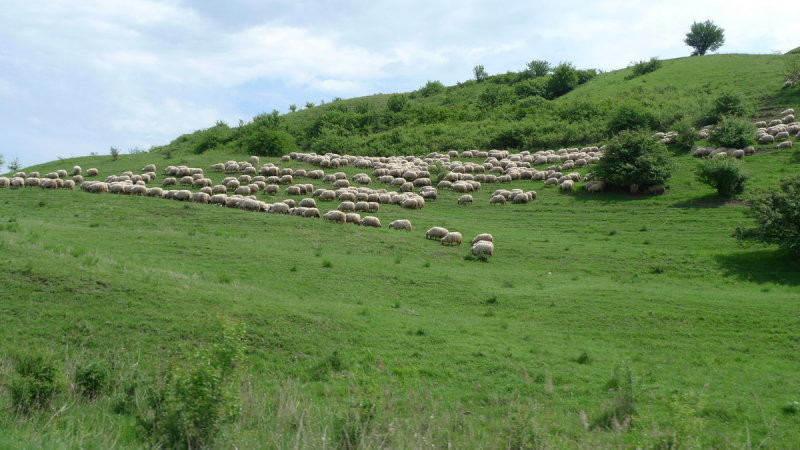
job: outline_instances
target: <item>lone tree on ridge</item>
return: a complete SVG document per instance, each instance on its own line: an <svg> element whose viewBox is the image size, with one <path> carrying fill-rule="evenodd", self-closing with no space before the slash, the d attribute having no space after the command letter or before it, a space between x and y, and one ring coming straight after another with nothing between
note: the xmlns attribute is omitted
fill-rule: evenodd
<svg viewBox="0 0 800 450"><path fill-rule="evenodd" d="M725 43L724 33L724 29L715 25L709 20L701 23L695 22L692 25L684 40L685 44L695 49L691 56L703 56L709 51L716 51Z"/></svg>

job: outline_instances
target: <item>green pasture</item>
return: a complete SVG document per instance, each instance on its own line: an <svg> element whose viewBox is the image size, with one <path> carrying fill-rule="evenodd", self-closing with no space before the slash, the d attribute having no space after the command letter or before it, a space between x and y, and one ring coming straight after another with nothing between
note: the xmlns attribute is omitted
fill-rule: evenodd
<svg viewBox="0 0 800 450"><path fill-rule="evenodd" d="M531 181L482 185L473 205L458 206L456 193L440 190L439 199L416 211L381 204L379 229L142 197L31 188L0 190L0 339L0 387L8 387L15 354L34 349L46 352L60 365L62 387L51 406L28 414L13 410L7 388L0 391L0 448L135 448L148 446L131 414L116 414L112 405L134 373L150 381L200 348L214 345L220 319L246 326L245 357L235 374L242 405L237 421L224 427L216 445L221 448L331 448L355 445L362 448L581 448L614 447L672 448L794 448L800 440L800 385L800 268L795 257L767 247L742 247L730 234L737 225L748 225L742 201L720 202L713 189L694 181L695 158L676 151L677 169L664 196L559 191ZM175 155L147 154L72 158L25 169L44 173L77 165L99 168L100 179L155 163L160 171L169 164L203 168L216 183L227 175L207 170L212 163L246 157L232 154ZM752 176L748 189L772 187L800 167L796 149L762 152L743 161ZM431 225L462 232L466 241L485 231L494 235L496 254L486 262L465 260L470 246L448 247L424 238ZM94 401L77 395L73 379L78 364L99 358L113 362L113 385ZM527 205L489 206L490 193L500 188L536 189L539 199ZM633 419L621 423L603 418L624 403ZM389 222L403 218L412 221L413 232L388 230ZM284 167L311 169L308 164L261 158ZM323 213L339 203L316 202ZM282 191L269 203L287 198ZM346 173L371 172L350 167Z"/></svg>

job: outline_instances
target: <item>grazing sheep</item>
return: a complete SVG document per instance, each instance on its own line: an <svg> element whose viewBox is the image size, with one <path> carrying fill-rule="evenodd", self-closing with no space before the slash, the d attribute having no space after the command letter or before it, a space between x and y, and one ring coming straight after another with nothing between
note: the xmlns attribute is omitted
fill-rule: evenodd
<svg viewBox="0 0 800 450"><path fill-rule="evenodd" d="M606 186L604 181L600 180L601 181L594 182L591 186L587 188L588 191L592 193L600 192L604 192Z"/></svg>
<svg viewBox="0 0 800 450"><path fill-rule="evenodd" d="M163 189L158 187L154 187L147 190L147 194L145 194L149 197L162 198L164 195L164 191Z"/></svg>
<svg viewBox="0 0 800 450"><path fill-rule="evenodd" d="M306 218L320 218L321 216L319 210L315 207L311 207L302 212L301 217Z"/></svg>
<svg viewBox="0 0 800 450"><path fill-rule="evenodd" d="M776 146L776 149L789 149L793 147L792 141L789 140L787 141L782 142Z"/></svg>
<svg viewBox="0 0 800 450"><path fill-rule="evenodd" d="M267 194L275 194L279 193L280 187L277 185L267 185L264 191Z"/></svg>
<svg viewBox="0 0 800 450"><path fill-rule="evenodd" d="M323 215L323 219L334 222L345 223L347 222L347 216L342 212L337 210L333 210L328 212Z"/></svg>
<svg viewBox="0 0 800 450"><path fill-rule="evenodd" d="M340 211L345 212L355 212L355 205L353 202L349 201L345 201L345 202L340 203L337 209Z"/></svg>
<svg viewBox="0 0 800 450"><path fill-rule="evenodd" d="M788 115L792 115L795 114L795 110L793 109L787 109L780 113L779 115L783 117Z"/></svg>
<svg viewBox="0 0 800 450"><path fill-rule="evenodd" d="M296 204L295 200L291 199L287 199L283 200L283 203L287 204L290 208L294 208L296 205Z"/></svg>
<svg viewBox="0 0 800 450"><path fill-rule="evenodd" d="M187 190L178 190L180 191L175 191L172 197L175 200L182 201L186 201L190 199L192 194L192 192Z"/></svg>
<svg viewBox="0 0 800 450"><path fill-rule="evenodd" d="M226 205L228 197L225 193L220 193L222 194L216 194L211 196L209 200L209 204L224 206Z"/></svg>
<svg viewBox="0 0 800 450"><path fill-rule="evenodd" d="M369 206L368 202L363 201L361 202L357 202L354 207L354 211L359 212L369 212Z"/></svg>
<svg viewBox="0 0 800 450"><path fill-rule="evenodd" d="M470 195L466 194L459 197L458 201L457 199L457 204L461 205L462 204L473 203L473 197Z"/></svg>
<svg viewBox="0 0 800 450"><path fill-rule="evenodd" d="M790 138L790 134L786 131L783 131L776 134L775 137L776 140L781 139L788 139Z"/></svg>
<svg viewBox="0 0 800 450"><path fill-rule="evenodd" d="M374 216L366 216L360 221L359 225L363 226L381 228L382 226L380 222L379 218L378 218Z"/></svg>
<svg viewBox="0 0 800 450"><path fill-rule="evenodd" d="M433 227L426 231L426 239L441 239L445 237L449 232L448 230L442 227Z"/></svg>
<svg viewBox="0 0 800 450"><path fill-rule="evenodd" d="M76 165L76 166L73 167L73 174L74 176L79 175L81 175L82 171L81 167Z"/></svg>
<svg viewBox="0 0 800 450"><path fill-rule="evenodd" d="M0 187L9 187L10 183L10 180L6 177L0 177Z"/></svg>
<svg viewBox="0 0 800 450"><path fill-rule="evenodd" d="M766 135L761 136L758 140L759 144L764 144L773 143L775 140L774 136L766 134L768 135Z"/></svg>
<svg viewBox="0 0 800 450"><path fill-rule="evenodd" d="M210 197L211 196L203 192L196 192L191 195L190 200L193 204L194 203L208 204Z"/></svg>
<svg viewBox="0 0 800 450"><path fill-rule="evenodd" d="M506 203L506 197L502 195L496 195L492 196L489 202L490 205L498 204L503 205L507 204Z"/></svg>
<svg viewBox="0 0 800 450"><path fill-rule="evenodd" d="M478 242L479 241L485 241L494 243L493 242L493 237L491 234L487 233L477 235L472 241L472 245Z"/></svg>
<svg viewBox="0 0 800 450"><path fill-rule="evenodd" d="M249 186L240 186L235 189L234 193L235 195L239 195L246 196L251 194L251 190Z"/></svg>
<svg viewBox="0 0 800 450"><path fill-rule="evenodd" d="M493 242L485 241L481 240L473 244L471 249L471 253L475 255L483 255L492 256L494 251L494 247Z"/></svg>
<svg viewBox="0 0 800 450"><path fill-rule="evenodd" d="M212 187L211 192L212 190L212 195L221 194L226 194L227 192L227 187L223 185L216 185Z"/></svg>
<svg viewBox="0 0 800 450"><path fill-rule="evenodd" d="M331 201L335 199L336 195L334 191L330 190L324 190L319 196L319 200L322 201Z"/></svg>
<svg viewBox="0 0 800 450"><path fill-rule="evenodd" d="M517 193L513 198L512 203L517 204L526 204L530 202L531 201L529 196L525 193Z"/></svg>
<svg viewBox="0 0 800 450"><path fill-rule="evenodd" d="M377 202L368 202L368 212L374 213L379 211L380 207L380 204Z"/></svg>
<svg viewBox="0 0 800 450"><path fill-rule="evenodd" d="M645 192L649 194L658 195L664 195L665 193L665 186L663 185L654 185L649 187L648 187Z"/></svg>
<svg viewBox="0 0 800 450"><path fill-rule="evenodd" d="M36 178L30 178L30 177L25 179L25 186L28 187L36 187L40 186L41 180L42 179Z"/></svg>
<svg viewBox="0 0 800 450"><path fill-rule="evenodd" d="M74 175L76 176L73 176L72 180L74 183L79 185L83 183L83 176L79 175Z"/></svg>
<svg viewBox="0 0 800 450"><path fill-rule="evenodd" d="M280 177L280 184L291 184L293 183L293 179L292 175L284 175Z"/></svg>
<svg viewBox="0 0 800 450"><path fill-rule="evenodd" d="M788 124L793 122L795 118L794 114L789 114L784 117L783 116L782 123L784 124Z"/></svg>
<svg viewBox="0 0 800 450"><path fill-rule="evenodd" d="M58 177L62 179L67 177L68 175L67 171L62 169L56 172Z"/></svg>
<svg viewBox="0 0 800 450"><path fill-rule="evenodd" d="M145 172L154 172L157 170L155 165L153 164L148 164L140 171Z"/></svg>
<svg viewBox="0 0 800 450"><path fill-rule="evenodd" d="M346 223L350 223L358 225L361 221L362 219L360 214L356 213L346 213L345 215L346 219Z"/></svg>
<svg viewBox="0 0 800 450"><path fill-rule="evenodd" d="M560 186L561 190L568 191L573 191L574 187L574 182L571 180L566 180L562 182Z"/></svg>
<svg viewBox="0 0 800 450"><path fill-rule="evenodd" d="M257 166L260 162L260 160L258 156L251 156L248 161L250 161L248 162L254 166Z"/></svg>
<svg viewBox="0 0 800 450"><path fill-rule="evenodd" d="M289 214L290 210L290 208L288 204L281 202L273 204L269 209L268 212L274 214Z"/></svg>
<svg viewBox="0 0 800 450"><path fill-rule="evenodd" d="M460 246L462 242L462 234L459 232L450 232L441 239L441 244L444 245L454 244Z"/></svg>
<svg viewBox="0 0 800 450"><path fill-rule="evenodd" d="M410 221L405 219L399 219L401 220L396 220L390 223L388 227L390 229L412 231L412 226Z"/></svg>
<svg viewBox="0 0 800 450"><path fill-rule="evenodd" d="M317 207L316 202L313 198L305 198L300 201L299 207L303 207L310 208L315 208Z"/></svg>

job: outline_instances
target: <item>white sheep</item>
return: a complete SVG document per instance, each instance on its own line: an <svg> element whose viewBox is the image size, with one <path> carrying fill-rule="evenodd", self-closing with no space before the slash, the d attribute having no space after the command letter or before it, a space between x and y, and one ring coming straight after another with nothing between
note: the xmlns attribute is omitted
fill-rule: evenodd
<svg viewBox="0 0 800 450"><path fill-rule="evenodd" d="M462 241L462 234L459 232L450 232L441 239L441 245L451 244L461 245Z"/></svg>
<svg viewBox="0 0 800 450"><path fill-rule="evenodd" d="M334 222L345 223L347 222L347 218L344 212L336 210L331 210L323 215L323 219Z"/></svg>
<svg viewBox="0 0 800 450"><path fill-rule="evenodd" d="M140 171L145 172L154 172L157 170L155 165L153 164L148 164Z"/></svg>
<svg viewBox="0 0 800 450"><path fill-rule="evenodd" d="M76 165L76 166L73 167L73 175L81 175L82 171L81 167Z"/></svg>
<svg viewBox="0 0 800 450"><path fill-rule="evenodd" d="M507 204L506 203L506 197L502 195L496 195L492 196L489 202L490 205L498 204L503 205Z"/></svg>
<svg viewBox="0 0 800 450"><path fill-rule="evenodd" d="M660 185L654 185L647 188L645 192L649 194L658 195L663 195L666 193L664 185L658 184Z"/></svg>
<svg viewBox="0 0 800 450"><path fill-rule="evenodd" d="M303 207L310 208L315 208L317 207L316 202L313 198L305 198L300 201L299 207Z"/></svg>
<svg viewBox="0 0 800 450"><path fill-rule="evenodd" d="M472 195L467 194L460 196L457 201L457 204L461 205L462 204L473 203L473 199Z"/></svg>
<svg viewBox="0 0 800 450"><path fill-rule="evenodd" d="M426 231L426 239L441 239L445 237L449 232L448 230L442 227L433 227Z"/></svg>
<svg viewBox="0 0 800 450"><path fill-rule="evenodd" d="M491 234L487 233L477 235L472 241L472 245L478 242L479 241L486 241L494 243L493 242L493 237Z"/></svg>
<svg viewBox="0 0 800 450"><path fill-rule="evenodd" d="M561 186L561 190L568 191L572 191L574 188L574 182L571 180L566 180L561 183L560 188Z"/></svg>
<svg viewBox="0 0 800 450"><path fill-rule="evenodd" d="M494 246L493 242L485 241L481 240L473 244L471 249L471 253L475 255L483 255L492 256L494 251Z"/></svg>
<svg viewBox="0 0 800 450"><path fill-rule="evenodd" d="M792 141L788 140L783 142L782 142L776 146L776 149L789 149L793 147L793 145Z"/></svg>
<svg viewBox="0 0 800 450"><path fill-rule="evenodd" d="M311 207L302 212L301 216L304 218L321 218L319 210L315 207Z"/></svg>
<svg viewBox="0 0 800 450"><path fill-rule="evenodd" d="M345 201L345 202L340 203L337 209L340 211L345 212L355 212L355 205L353 202L349 201Z"/></svg>
<svg viewBox="0 0 800 450"><path fill-rule="evenodd" d="M269 209L269 213L276 214L289 214L290 210L290 208L288 204L281 202L272 205Z"/></svg>
<svg viewBox="0 0 800 450"><path fill-rule="evenodd" d="M381 228L382 226L380 222L379 218L378 218L374 216L366 216L360 221L359 225L364 226Z"/></svg>
<svg viewBox="0 0 800 450"><path fill-rule="evenodd" d="M405 219L399 219L401 220L396 220L390 223L388 227L391 229L401 230L412 231L412 226L410 221Z"/></svg>

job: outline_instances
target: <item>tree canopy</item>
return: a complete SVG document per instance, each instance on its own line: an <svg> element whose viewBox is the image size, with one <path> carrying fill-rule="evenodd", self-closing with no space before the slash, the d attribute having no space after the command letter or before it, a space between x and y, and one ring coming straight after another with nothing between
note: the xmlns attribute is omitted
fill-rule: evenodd
<svg viewBox="0 0 800 450"><path fill-rule="evenodd" d="M715 25L709 20L700 23L694 22L684 40L685 44L695 49L691 56L703 56L709 51L716 51L725 43L724 31L722 28Z"/></svg>

